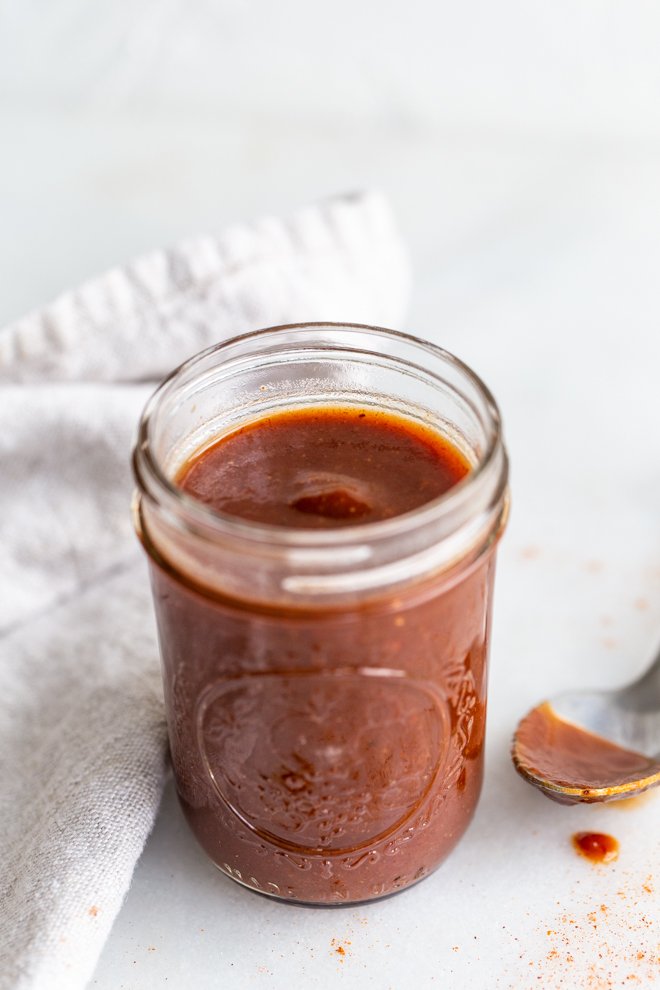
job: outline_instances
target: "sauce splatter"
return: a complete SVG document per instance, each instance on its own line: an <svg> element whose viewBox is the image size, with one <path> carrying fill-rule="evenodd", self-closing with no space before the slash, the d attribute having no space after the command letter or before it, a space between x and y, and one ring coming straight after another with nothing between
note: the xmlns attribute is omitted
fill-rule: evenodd
<svg viewBox="0 0 660 990"><path fill-rule="evenodd" d="M340 940L336 938L331 939L331 949L339 957L339 961L343 963L345 958L347 957L347 948L351 946L351 939L346 939Z"/></svg>
<svg viewBox="0 0 660 990"><path fill-rule="evenodd" d="M578 832L572 836L573 845L578 853L591 861L598 864L612 862L618 858L619 844L615 838L605 833L587 832Z"/></svg>
<svg viewBox="0 0 660 990"><path fill-rule="evenodd" d="M503 990L531 990L536 987L564 990L616 990L631 986L660 986L660 948L653 914L656 880L652 874L630 873L618 870L616 877L621 886L616 892L608 879L606 888L612 895L607 903L602 903L586 890L583 885L564 892L564 896L570 904L570 909L560 901L556 902L558 913L538 925L537 934L546 936L545 951L531 957L525 949L520 957L520 968L508 983L497 984Z"/></svg>

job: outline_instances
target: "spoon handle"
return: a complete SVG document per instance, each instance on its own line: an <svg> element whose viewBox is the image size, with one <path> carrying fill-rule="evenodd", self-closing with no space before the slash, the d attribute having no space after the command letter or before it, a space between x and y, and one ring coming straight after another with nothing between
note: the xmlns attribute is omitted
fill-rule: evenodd
<svg viewBox="0 0 660 990"><path fill-rule="evenodd" d="M625 706L640 712L647 712L656 711L660 714L660 650L649 668L638 679L620 693Z"/></svg>

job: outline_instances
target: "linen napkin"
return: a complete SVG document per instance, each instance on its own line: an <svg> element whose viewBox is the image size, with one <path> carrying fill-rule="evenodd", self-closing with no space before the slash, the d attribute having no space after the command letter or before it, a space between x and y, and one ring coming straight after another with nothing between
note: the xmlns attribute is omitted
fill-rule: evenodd
<svg viewBox="0 0 660 990"><path fill-rule="evenodd" d="M76 990L86 985L130 883L131 875L157 813L166 767L166 738L157 654L145 566L131 526L129 454L139 414L156 381L193 352L237 333L287 322L327 320L399 326L408 290L408 265L388 207L377 193L334 199L302 211L287 221L267 219L155 252L88 283L0 332L0 865L0 989L5 990Z"/></svg>

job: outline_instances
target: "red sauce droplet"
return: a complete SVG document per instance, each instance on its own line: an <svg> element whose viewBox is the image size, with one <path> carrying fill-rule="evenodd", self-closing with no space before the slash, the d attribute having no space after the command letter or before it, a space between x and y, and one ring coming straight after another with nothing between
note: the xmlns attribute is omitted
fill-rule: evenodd
<svg viewBox="0 0 660 990"><path fill-rule="evenodd" d="M619 844L615 838L605 833L585 832L579 832L573 835L572 840L576 851L594 863L605 863L614 861L618 858Z"/></svg>

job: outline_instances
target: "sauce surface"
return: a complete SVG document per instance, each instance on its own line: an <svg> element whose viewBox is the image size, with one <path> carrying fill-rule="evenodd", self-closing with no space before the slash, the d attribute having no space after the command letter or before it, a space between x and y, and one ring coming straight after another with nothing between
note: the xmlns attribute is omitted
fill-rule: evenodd
<svg viewBox="0 0 660 990"><path fill-rule="evenodd" d="M591 793L612 790L612 797L618 796L616 789L630 781L643 781L652 778L660 772L660 764L639 753L623 748L558 717L548 702L532 710L519 724L514 744L514 763L525 770L524 774L563 788L577 789L581 793L556 795L563 802L607 799L607 795Z"/></svg>
<svg viewBox="0 0 660 990"><path fill-rule="evenodd" d="M280 412L249 424L225 436L192 458L180 471L176 481L188 493L215 510L258 523L299 528L327 528L375 522L406 513L442 495L470 471L468 462L455 446L434 431L405 418L382 411L322 407Z"/></svg>

